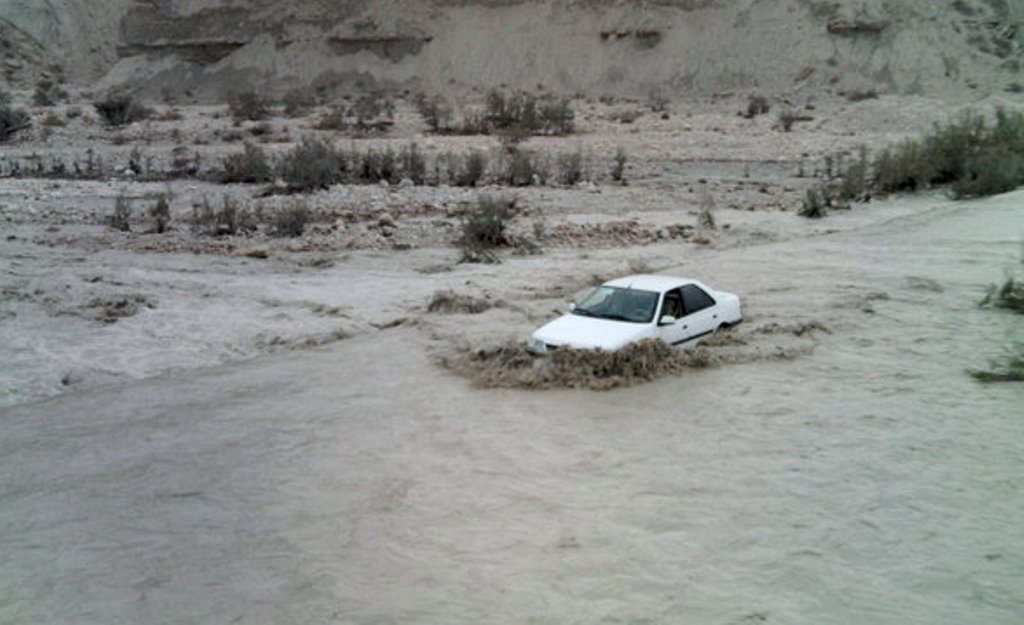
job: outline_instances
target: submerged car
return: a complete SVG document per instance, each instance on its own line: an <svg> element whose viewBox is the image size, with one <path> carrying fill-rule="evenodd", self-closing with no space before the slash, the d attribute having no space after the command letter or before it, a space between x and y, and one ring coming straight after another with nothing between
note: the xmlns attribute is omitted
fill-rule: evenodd
<svg viewBox="0 0 1024 625"><path fill-rule="evenodd" d="M735 294L716 290L697 280L657 275L632 275L607 282L595 288L580 301L569 305L569 312L534 332L528 345L529 350L540 355L564 346L583 349L617 350L629 344L647 339L660 339L672 345L690 346L721 328L732 326L742 321L740 302Z"/></svg>

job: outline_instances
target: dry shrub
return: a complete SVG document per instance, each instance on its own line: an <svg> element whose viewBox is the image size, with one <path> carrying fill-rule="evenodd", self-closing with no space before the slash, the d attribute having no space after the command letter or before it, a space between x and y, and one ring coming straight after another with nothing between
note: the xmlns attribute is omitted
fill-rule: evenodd
<svg viewBox="0 0 1024 625"><path fill-rule="evenodd" d="M107 217L107 223L110 227L123 232L131 232L131 227L132 207L130 199L126 195L122 194L115 199L114 211Z"/></svg>
<svg viewBox="0 0 1024 625"><path fill-rule="evenodd" d="M765 96L753 94L748 97L747 107L745 111L741 111L740 115L746 118L751 119L759 115L768 113L770 110L770 104Z"/></svg>
<svg viewBox="0 0 1024 625"><path fill-rule="evenodd" d="M30 116L21 109L15 109L9 105L9 98L4 92L0 91L0 142L4 142L20 130L27 128L31 126Z"/></svg>
<svg viewBox="0 0 1024 625"><path fill-rule="evenodd" d="M226 183L261 183L273 180L273 171L265 151L261 148L249 142L245 142L243 152L231 154L224 158L221 182Z"/></svg>
<svg viewBox="0 0 1024 625"><path fill-rule="evenodd" d="M992 364L989 369L971 369L967 371L976 379L981 382L987 383L996 382L1020 382L1024 381L1024 354L1010 357L1003 362L997 362Z"/></svg>
<svg viewBox="0 0 1024 625"><path fill-rule="evenodd" d="M238 92L230 93L227 98L229 111L233 118L238 122L246 120L251 121L259 121L265 119L270 116L270 104L268 100L254 90Z"/></svg>
<svg viewBox="0 0 1024 625"><path fill-rule="evenodd" d="M458 244L462 252L464 262L484 262L493 263L499 261L493 250L500 247L510 247L515 242L508 232L508 225L516 213L515 199L500 198L496 199L486 195L480 197L475 208L464 218L461 228L462 233Z"/></svg>
<svg viewBox="0 0 1024 625"><path fill-rule="evenodd" d="M543 357L532 355L522 344L512 343L489 349L480 349L443 362L446 366L472 379L480 387L525 388L533 389L566 387L605 390L680 373L686 369L713 366L717 362L709 351L701 347L686 351L678 350L659 340L648 340L629 345L614 352L595 349L560 348Z"/></svg>
<svg viewBox="0 0 1024 625"><path fill-rule="evenodd" d="M450 290L436 291L428 304L427 310L431 313L450 314L479 314L499 304L486 299L457 293Z"/></svg>
<svg viewBox="0 0 1024 625"><path fill-rule="evenodd" d="M274 218L273 229L273 233L282 237L299 237L304 233L306 226L312 219L312 213L309 209L306 203L300 201L295 203L276 214Z"/></svg>
<svg viewBox="0 0 1024 625"><path fill-rule="evenodd" d="M985 297L980 304L982 306L991 306L1011 310L1020 313L1024 313L1024 283L1016 281L1012 275L1006 277L1006 279L1002 286L991 285Z"/></svg>
<svg viewBox="0 0 1024 625"><path fill-rule="evenodd" d="M279 172L281 177L288 185L291 190L298 192L310 192L320 189L325 189L344 180L346 163L343 153L332 144L316 138L306 137L290 151L286 153L280 163Z"/></svg>
<svg viewBox="0 0 1024 625"><path fill-rule="evenodd" d="M132 95L121 93L111 93L102 100L96 102L92 105L108 126L121 126L148 118L152 115L152 110L135 100Z"/></svg>

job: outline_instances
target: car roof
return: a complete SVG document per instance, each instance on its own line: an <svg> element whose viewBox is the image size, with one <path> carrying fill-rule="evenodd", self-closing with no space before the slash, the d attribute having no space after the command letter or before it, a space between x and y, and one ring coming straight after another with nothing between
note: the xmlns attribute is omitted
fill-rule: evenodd
<svg viewBox="0 0 1024 625"><path fill-rule="evenodd" d="M696 281L691 279L669 276L646 274L638 274L620 278L604 283L607 286L662 292L688 284L700 284Z"/></svg>

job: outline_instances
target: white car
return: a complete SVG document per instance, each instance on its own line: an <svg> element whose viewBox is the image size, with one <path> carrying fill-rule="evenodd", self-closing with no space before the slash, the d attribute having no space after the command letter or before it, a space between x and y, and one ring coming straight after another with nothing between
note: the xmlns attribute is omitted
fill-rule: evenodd
<svg viewBox="0 0 1024 625"><path fill-rule="evenodd" d="M672 345L694 345L702 338L718 330L742 322L740 299L734 294L715 290L696 280L658 275L632 275L605 283L595 288L578 303L569 305L569 312L534 332L528 346L531 352L542 354L564 346L582 349L618 350L628 344L647 339L661 339Z"/></svg>

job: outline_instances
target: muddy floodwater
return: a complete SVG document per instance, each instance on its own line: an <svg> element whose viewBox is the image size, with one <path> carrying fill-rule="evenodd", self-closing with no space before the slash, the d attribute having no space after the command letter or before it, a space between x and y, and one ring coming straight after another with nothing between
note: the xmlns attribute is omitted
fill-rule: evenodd
<svg viewBox="0 0 1024 625"><path fill-rule="evenodd" d="M608 392L483 390L436 364L437 337L410 323L309 349L273 353L243 362L115 383L7 407L0 414L0 623L349 623L356 624L609 623L1018 625L1024 618L1024 385L978 383L965 372L1004 356L1007 345L1024 340L1024 324L1010 312L978 308L986 287L1019 263L1024 229L1024 192L956 204L939 198L910 210L871 208L873 217L832 232L705 252L701 262L663 271L695 275L742 295L751 328L769 321L812 320L826 327L807 354L702 369Z"/></svg>

